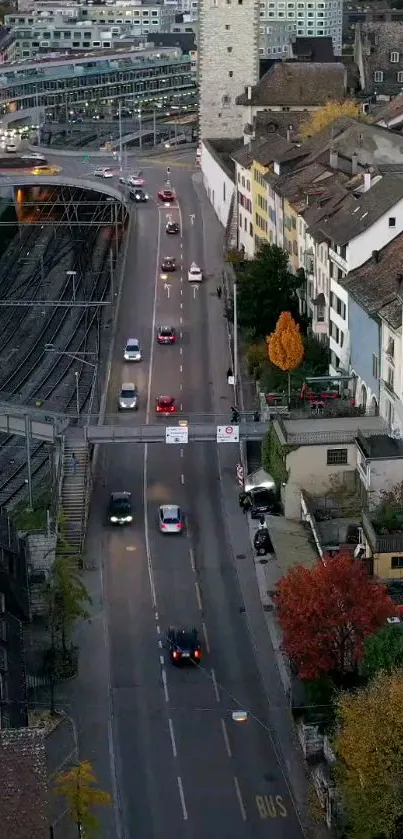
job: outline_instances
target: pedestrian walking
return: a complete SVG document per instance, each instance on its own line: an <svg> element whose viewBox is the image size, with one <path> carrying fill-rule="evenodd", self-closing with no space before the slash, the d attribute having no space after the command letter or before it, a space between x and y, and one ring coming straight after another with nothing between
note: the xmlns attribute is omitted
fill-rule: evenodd
<svg viewBox="0 0 403 839"><path fill-rule="evenodd" d="M231 419L232 423L235 424L239 422L240 416L239 412L235 407L231 406L231 410L232 414Z"/></svg>
<svg viewBox="0 0 403 839"><path fill-rule="evenodd" d="M253 422L260 422L260 413L259 411L255 411L253 415Z"/></svg>
<svg viewBox="0 0 403 839"><path fill-rule="evenodd" d="M220 301L222 297L222 289L221 285L217 287L217 296Z"/></svg>
<svg viewBox="0 0 403 839"><path fill-rule="evenodd" d="M79 463L78 459L76 457L75 453L72 453L71 458L71 465L73 474L76 474Z"/></svg>

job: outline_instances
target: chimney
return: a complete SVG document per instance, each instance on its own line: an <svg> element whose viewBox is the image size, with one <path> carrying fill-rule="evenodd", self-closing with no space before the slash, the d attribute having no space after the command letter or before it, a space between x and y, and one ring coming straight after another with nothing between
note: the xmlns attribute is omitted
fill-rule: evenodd
<svg viewBox="0 0 403 839"><path fill-rule="evenodd" d="M364 175L364 187L363 192L367 192L370 189L371 185L371 173L369 172L365 172Z"/></svg>
<svg viewBox="0 0 403 839"><path fill-rule="evenodd" d="M351 162L351 173L353 176L357 174L358 170L358 156L356 152L355 151L352 155Z"/></svg>
<svg viewBox="0 0 403 839"><path fill-rule="evenodd" d="M379 251L377 250L373 250L372 253L373 262L376 264L380 263L379 262Z"/></svg>
<svg viewBox="0 0 403 839"><path fill-rule="evenodd" d="M330 167L333 169L338 169L338 151L334 149L330 149Z"/></svg>

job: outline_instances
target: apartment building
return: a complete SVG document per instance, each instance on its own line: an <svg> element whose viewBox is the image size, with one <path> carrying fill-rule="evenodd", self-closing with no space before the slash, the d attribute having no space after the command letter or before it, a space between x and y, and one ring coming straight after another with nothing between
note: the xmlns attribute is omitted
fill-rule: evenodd
<svg viewBox="0 0 403 839"><path fill-rule="evenodd" d="M289 54L290 44L293 38L298 37L332 38L334 55L342 55L343 0L297 0L260 0L259 9L260 39L260 53L262 57L280 58Z"/></svg>

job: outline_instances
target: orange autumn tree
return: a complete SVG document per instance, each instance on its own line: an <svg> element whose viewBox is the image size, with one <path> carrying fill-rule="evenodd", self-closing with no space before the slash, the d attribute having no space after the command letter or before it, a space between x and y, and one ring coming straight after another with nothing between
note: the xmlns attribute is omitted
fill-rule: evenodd
<svg viewBox="0 0 403 839"><path fill-rule="evenodd" d="M288 374L288 397L290 402L291 388L290 377L291 371L298 368L302 362L304 355L304 347L302 338L299 327L293 318L290 312L282 312L278 319L275 330L271 335L266 338L269 360L276 366Z"/></svg>

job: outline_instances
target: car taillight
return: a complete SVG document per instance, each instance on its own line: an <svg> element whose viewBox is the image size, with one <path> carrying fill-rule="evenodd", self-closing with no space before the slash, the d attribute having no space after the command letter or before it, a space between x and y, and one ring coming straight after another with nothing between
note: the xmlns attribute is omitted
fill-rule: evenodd
<svg viewBox="0 0 403 839"><path fill-rule="evenodd" d="M175 411L175 406L173 405L170 406L170 411L173 412Z"/></svg>
<svg viewBox="0 0 403 839"><path fill-rule="evenodd" d="M160 412L161 411L161 407L159 406L157 406L157 412Z"/></svg>
<svg viewBox="0 0 403 839"><path fill-rule="evenodd" d="M173 654L173 658L176 659L180 657L180 653L178 651L174 651Z"/></svg>
<svg viewBox="0 0 403 839"><path fill-rule="evenodd" d="M165 523L161 523L161 528L165 529L166 527Z"/></svg>
<svg viewBox="0 0 403 839"><path fill-rule="evenodd" d="M200 658L200 651L198 650L196 650L194 654L195 659L196 658Z"/></svg>

